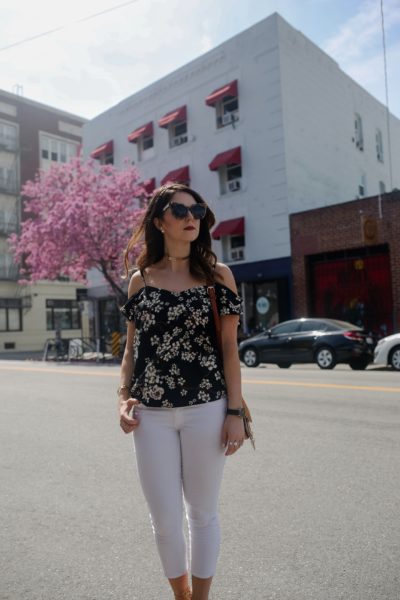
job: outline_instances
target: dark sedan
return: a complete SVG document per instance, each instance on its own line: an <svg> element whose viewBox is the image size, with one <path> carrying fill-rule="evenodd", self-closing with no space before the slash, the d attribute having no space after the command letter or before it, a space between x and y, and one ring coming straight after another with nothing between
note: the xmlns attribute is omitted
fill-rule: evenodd
<svg viewBox="0 0 400 600"><path fill-rule="evenodd" d="M282 368L288 368L294 363L317 363L321 369L333 369L337 363L348 363L352 369L359 370L365 369L373 359L373 354L376 343L374 337L362 329L350 323L331 319L301 318L280 323L269 330L263 332L240 343L239 348L240 359L247 367L255 367L260 363L273 363Z"/></svg>

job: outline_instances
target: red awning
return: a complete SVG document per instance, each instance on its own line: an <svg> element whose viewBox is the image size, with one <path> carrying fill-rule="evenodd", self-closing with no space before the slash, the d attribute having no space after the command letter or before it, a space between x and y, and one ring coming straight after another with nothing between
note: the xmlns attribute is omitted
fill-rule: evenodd
<svg viewBox="0 0 400 600"><path fill-rule="evenodd" d="M185 105L170 112L165 115L159 120L158 125L163 128L167 128L170 123L181 121L186 121L187 117L187 110Z"/></svg>
<svg viewBox="0 0 400 600"><path fill-rule="evenodd" d="M93 158L97 159L106 154L112 154L113 152L113 140L108 141L108 142L101 145L91 152L90 156Z"/></svg>
<svg viewBox="0 0 400 600"><path fill-rule="evenodd" d="M238 83L236 79L228 84L214 91L208 96L206 97L205 102L208 106L213 106L220 100L226 96L238 97Z"/></svg>
<svg viewBox="0 0 400 600"><path fill-rule="evenodd" d="M224 236L239 235L244 235L244 217L238 218L220 222L217 226L212 233L213 239L219 239Z"/></svg>
<svg viewBox="0 0 400 600"><path fill-rule="evenodd" d="M217 154L211 162L210 161L209 168L211 170L216 170L220 167L224 165L241 165L241 147L239 146L230 150Z"/></svg>
<svg viewBox="0 0 400 600"><path fill-rule="evenodd" d="M153 122L150 122L145 125L138 128L131 133L128 137L128 141L132 143L137 143L138 139L142 136L153 136Z"/></svg>
<svg viewBox="0 0 400 600"><path fill-rule="evenodd" d="M156 181L154 177L143 181L143 183L142 184L145 190L148 195L151 195L155 189L156 185Z"/></svg>
<svg viewBox="0 0 400 600"><path fill-rule="evenodd" d="M189 184L190 180L189 170L189 166L185 166L170 172L161 180L161 186L169 182Z"/></svg>

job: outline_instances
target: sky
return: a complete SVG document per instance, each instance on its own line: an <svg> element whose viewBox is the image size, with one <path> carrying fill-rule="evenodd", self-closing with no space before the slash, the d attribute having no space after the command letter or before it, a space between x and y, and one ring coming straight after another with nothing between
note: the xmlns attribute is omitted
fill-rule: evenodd
<svg viewBox="0 0 400 600"><path fill-rule="evenodd" d="M24 97L90 119L141 89L275 12L279 14L337 61L340 68L382 102L386 104L381 19L381 0L131 0L70 0L58 3L42 0L29 3L25 0L0 0L0 89L14 93L17 85L22 87ZM382 0L384 13L390 110L400 119L400 0ZM54 33L11 47L6 47L56 28ZM107 11L94 18L86 18L103 11Z"/></svg>

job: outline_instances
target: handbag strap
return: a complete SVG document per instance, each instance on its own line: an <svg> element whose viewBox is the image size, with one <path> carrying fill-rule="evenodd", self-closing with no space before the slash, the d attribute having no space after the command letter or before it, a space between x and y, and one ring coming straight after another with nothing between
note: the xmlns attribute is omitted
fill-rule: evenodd
<svg viewBox="0 0 400 600"><path fill-rule="evenodd" d="M207 288L208 294L210 298L213 315L217 343L220 354L221 360L223 360L222 342L221 327L221 319L218 310L215 290L215 286L208 286ZM246 418L252 423L252 419L250 411L243 397L242 396L242 401L246 414Z"/></svg>
<svg viewBox="0 0 400 600"><path fill-rule="evenodd" d="M207 289L210 298L213 315L215 329L216 335L216 339L221 358L221 360L223 355L222 348L221 322L220 316L218 310L216 297L215 286L208 286Z"/></svg>

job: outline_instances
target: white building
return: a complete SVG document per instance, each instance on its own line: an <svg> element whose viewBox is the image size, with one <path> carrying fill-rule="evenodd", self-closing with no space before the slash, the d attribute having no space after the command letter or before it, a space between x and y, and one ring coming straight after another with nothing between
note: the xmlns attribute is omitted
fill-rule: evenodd
<svg viewBox="0 0 400 600"><path fill-rule="evenodd" d="M92 153L101 160L112 160L119 166L127 156L136 164L150 188L168 179L187 181L205 197L216 214L218 226L214 232L217 254L230 265L245 299L245 326L269 325L290 315L291 261L290 257L289 214L303 210L344 202L357 197L371 195L400 186L400 121L390 116L393 182L390 181L389 154L385 107L344 73L335 61L275 13L271 16L111 108L84 126L84 155Z"/></svg>

